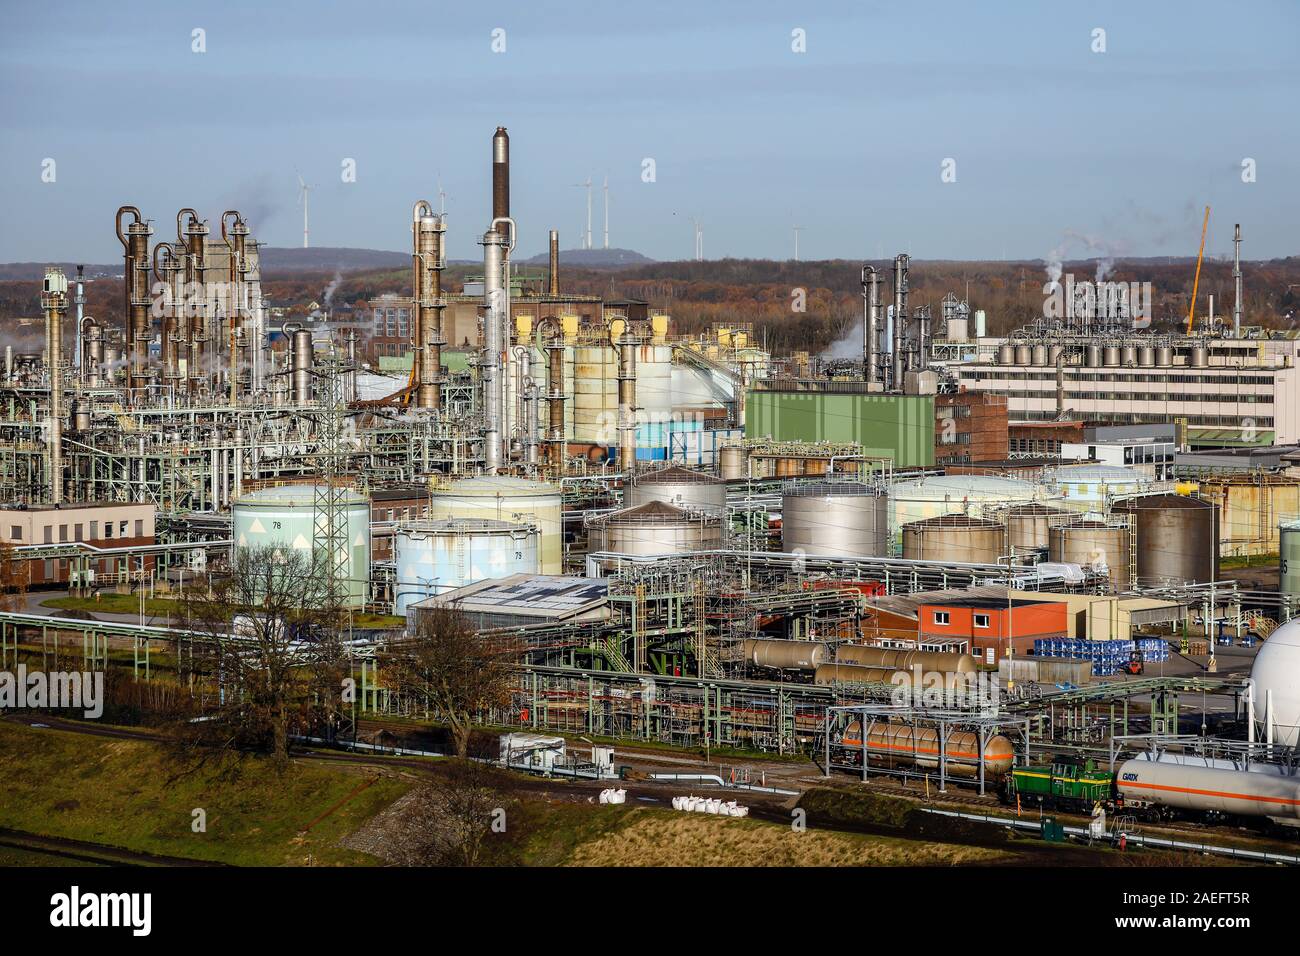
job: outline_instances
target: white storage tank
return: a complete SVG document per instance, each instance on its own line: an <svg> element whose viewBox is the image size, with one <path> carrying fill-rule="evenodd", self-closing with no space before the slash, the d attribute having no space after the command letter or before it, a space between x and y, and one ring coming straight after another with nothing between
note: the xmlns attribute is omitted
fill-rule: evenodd
<svg viewBox="0 0 1300 956"><path fill-rule="evenodd" d="M506 577L519 573L537 574L539 570L538 531L532 525L478 518L416 521L400 525L394 532L395 579L394 592L395 614L406 614L407 605L431 596L485 579Z"/></svg>
<svg viewBox="0 0 1300 956"><path fill-rule="evenodd" d="M1051 473L1048 480L1054 491L1062 496L1061 504L1073 510L1085 512L1104 509L1100 506L1117 496L1137 494L1151 490L1154 482L1151 478L1135 469L1123 466L1085 463L1084 464L1060 466Z"/></svg>
<svg viewBox="0 0 1300 956"><path fill-rule="evenodd" d="M1255 736L1262 741L1267 735L1266 729L1270 716L1268 711L1270 695L1272 708L1271 718L1275 743L1292 747L1300 746L1300 618L1288 622L1273 632L1261 646L1256 656L1251 672L1254 689L1254 709L1256 719L1266 728Z"/></svg>
<svg viewBox="0 0 1300 956"><path fill-rule="evenodd" d="M719 514L725 513L727 485L723 480L706 473L675 465L656 470L639 473L627 483L624 489L624 507L633 507L653 501L658 501L687 509Z"/></svg>
<svg viewBox="0 0 1300 956"><path fill-rule="evenodd" d="M320 542L316 535L317 516L315 487L308 484L290 484L259 489L240 496L232 502L232 535L235 548L271 547L298 550L314 555ZM370 573L370 502L365 496L349 489L344 492L347 560L344 600L350 606L363 606L368 598Z"/></svg>
<svg viewBox="0 0 1300 956"><path fill-rule="evenodd" d="M539 532L539 569L542 574L562 574L563 560L562 496L560 487L549 483L509 476L474 476L431 487L429 518L485 519L533 525Z"/></svg>
<svg viewBox="0 0 1300 956"><path fill-rule="evenodd" d="M1028 503L1044 497L1042 491L1031 483L1007 477L976 475L929 476L897 483L891 488L890 531L896 531L903 525L951 513L960 512L977 517L989 516L992 510L1011 504Z"/></svg>

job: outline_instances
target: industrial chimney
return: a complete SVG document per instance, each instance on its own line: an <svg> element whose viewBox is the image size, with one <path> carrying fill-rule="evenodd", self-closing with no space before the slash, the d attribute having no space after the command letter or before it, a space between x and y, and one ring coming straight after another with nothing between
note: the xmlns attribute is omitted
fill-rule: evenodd
<svg viewBox="0 0 1300 956"><path fill-rule="evenodd" d="M559 242L557 230L550 230L549 237L549 272L548 295L554 297L559 296Z"/></svg>

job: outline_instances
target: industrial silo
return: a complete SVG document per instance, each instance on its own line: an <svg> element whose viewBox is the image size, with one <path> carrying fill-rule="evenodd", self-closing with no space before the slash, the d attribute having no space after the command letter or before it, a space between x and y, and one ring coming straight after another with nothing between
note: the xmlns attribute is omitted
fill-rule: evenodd
<svg viewBox="0 0 1300 956"><path fill-rule="evenodd" d="M506 577L519 573L539 573L539 536L536 528L531 525L477 518L453 519L422 520L400 525L394 532L395 579L394 590L395 613L404 615L407 605L431 596L485 579Z"/></svg>
<svg viewBox="0 0 1300 956"><path fill-rule="evenodd" d="M1126 589L1130 586L1131 552L1129 528L1124 524L1091 520L1081 520L1051 528L1049 534L1049 561L1076 564L1106 573L1113 589Z"/></svg>
<svg viewBox="0 0 1300 956"><path fill-rule="evenodd" d="M633 507L653 501L658 501L687 509L722 514L726 508L726 482L711 475L679 466L672 466L658 470L640 473L629 481L624 491L624 506Z"/></svg>
<svg viewBox="0 0 1300 956"><path fill-rule="evenodd" d="M612 446L617 442L618 406L617 353L607 341L576 345L574 351L573 406L572 440Z"/></svg>
<svg viewBox="0 0 1300 956"><path fill-rule="evenodd" d="M1216 507L1208 501L1180 495L1162 494L1126 499L1116 502L1112 511L1131 515L1130 523L1136 537L1137 583L1150 586L1208 582L1218 579L1219 533Z"/></svg>
<svg viewBox="0 0 1300 956"><path fill-rule="evenodd" d="M1282 595L1300 596L1300 521L1293 521L1281 524L1279 530L1280 566L1280 582L1279 589Z"/></svg>
<svg viewBox="0 0 1300 956"><path fill-rule="evenodd" d="M1012 504L1028 503L1043 497L1043 490L1028 482L1012 478L981 475L933 475L899 482L890 489L892 504L889 527L896 529L907 523L957 512L980 516Z"/></svg>
<svg viewBox="0 0 1300 956"><path fill-rule="evenodd" d="M903 555L904 559L962 563L996 564L1005 552L1005 529L1001 523L990 519L975 518L962 514L949 514L907 524L902 527Z"/></svg>
<svg viewBox="0 0 1300 956"><path fill-rule="evenodd" d="M662 555L721 548L722 542L722 520L715 514L688 511L659 501L652 501L645 504L589 519L587 525L589 552L604 551L636 555Z"/></svg>
<svg viewBox="0 0 1300 956"><path fill-rule="evenodd" d="M548 483L509 476L487 475L460 479L431 488L429 518L476 518L534 525L539 531L539 563L541 574L562 574L563 563L562 495L558 487Z"/></svg>
<svg viewBox="0 0 1300 956"><path fill-rule="evenodd" d="M793 484L786 486L782 500L782 550L788 553L798 551L813 555L838 556L885 556L888 552L888 499L879 488L860 482L818 482L801 485Z"/></svg>
<svg viewBox="0 0 1300 956"><path fill-rule="evenodd" d="M749 478L749 449L742 445L723 445L719 451L719 471L721 479L726 482L745 480Z"/></svg>
<svg viewBox="0 0 1300 956"><path fill-rule="evenodd" d="M1003 513L1007 531L1007 544L1014 554L1023 555L1047 551L1049 544L1049 531L1052 526L1066 523L1074 517L1072 513L1062 509L1035 502L1028 504L1012 506Z"/></svg>
<svg viewBox="0 0 1300 956"><path fill-rule="evenodd" d="M258 548L267 547L300 551L314 558L325 543L318 534L316 488L307 484L291 484L260 489L237 497L232 503L232 535L235 548ZM370 502L365 496L347 488L343 492L344 534L347 559L345 580L342 584L344 602L350 606L361 606L368 600L370 569Z"/></svg>

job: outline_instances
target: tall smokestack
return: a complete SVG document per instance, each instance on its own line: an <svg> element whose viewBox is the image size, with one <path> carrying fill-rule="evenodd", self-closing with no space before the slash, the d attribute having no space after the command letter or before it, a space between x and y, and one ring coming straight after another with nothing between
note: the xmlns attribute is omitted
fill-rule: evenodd
<svg viewBox="0 0 1300 956"><path fill-rule="evenodd" d="M505 127L498 127L492 139L493 167L492 172L492 216L494 220L508 218L510 214L509 138ZM503 222L497 224L496 231L505 238L509 236L509 227Z"/></svg>
<svg viewBox="0 0 1300 956"><path fill-rule="evenodd" d="M559 242L557 230L550 230L549 237L549 271L548 296L559 296Z"/></svg>
<svg viewBox="0 0 1300 956"><path fill-rule="evenodd" d="M68 284L65 274L59 269L49 269L46 273L42 294L42 304L46 313L47 359L50 388L50 415L48 429L48 499L51 504L58 505L63 501L62 428L63 405L62 360L62 318L66 310Z"/></svg>
<svg viewBox="0 0 1300 956"><path fill-rule="evenodd" d="M1240 225L1236 224L1234 228L1234 290L1235 294L1233 312L1233 338L1241 338L1242 312L1243 308L1242 297L1242 276L1240 264L1240 246L1241 240Z"/></svg>

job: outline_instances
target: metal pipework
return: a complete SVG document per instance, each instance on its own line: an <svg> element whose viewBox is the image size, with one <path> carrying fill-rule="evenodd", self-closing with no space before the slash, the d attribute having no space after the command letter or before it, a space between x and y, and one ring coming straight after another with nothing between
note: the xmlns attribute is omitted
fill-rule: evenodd
<svg viewBox="0 0 1300 956"><path fill-rule="evenodd" d="M864 310L863 324L864 338L863 346L864 380L870 384L879 381L879 277L875 268L868 264L863 264L861 278L863 290Z"/></svg>
<svg viewBox="0 0 1300 956"><path fill-rule="evenodd" d="M246 339L242 333L243 320L245 311L243 281L247 268L244 262L246 238L249 232L248 226L238 211L228 210L221 215L221 235L229 250L229 274L230 288L228 309L229 315L228 368L229 401L232 406L239 404L239 380L240 350L246 346ZM228 228L227 219L233 217L233 225Z"/></svg>
<svg viewBox="0 0 1300 956"><path fill-rule="evenodd" d="M1235 224L1234 229L1234 269L1233 273L1234 287L1233 328L1233 338L1240 338L1243 311L1242 290L1242 275L1240 263L1240 253L1241 235L1240 224Z"/></svg>
<svg viewBox="0 0 1300 956"><path fill-rule="evenodd" d="M116 233L125 250L124 277L125 303L125 346L129 357L127 383L129 389L145 387L148 383L148 341L151 332L150 315L149 274L150 265L148 247L152 230L148 222L143 220L139 210L133 206L122 206L117 212ZM125 214L132 214L135 220L129 224L125 236L122 229L122 219Z"/></svg>
<svg viewBox="0 0 1300 956"><path fill-rule="evenodd" d="M509 138L505 127L498 127L493 135L492 142L493 165L492 170L492 212L495 231L509 240L512 247L514 242L513 223L508 237L503 223L510 219Z"/></svg>
<svg viewBox="0 0 1300 956"><path fill-rule="evenodd" d="M103 330L93 316L85 315L79 326L79 351L81 355L81 380L84 385L91 388L101 387L104 361L103 348Z"/></svg>
<svg viewBox="0 0 1300 956"><path fill-rule="evenodd" d="M76 310L74 328L80 330L84 314L85 297L84 292L84 265L78 265L74 300ZM73 353L74 370L79 377L82 365L81 348L76 348Z"/></svg>
<svg viewBox="0 0 1300 956"><path fill-rule="evenodd" d="M625 319L624 332L617 343L610 339L618 354L618 431L619 435L618 468L628 475L635 469L636 453L636 348L639 340L628 331L629 325Z"/></svg>
<svg viewBox="0 0 1300 956"><path fill-rule="evenodd" d="M538 459L537 448L539 441L539 393L531 372L532 356L531 348L524 343L515 347L513 351L520 378L518 390L521 404L522 432L522 441L525 461L530 465L536 466Z"/></svg>
<svg viewBox="0 0 1300 956"><path fill-rule="evenodd" d="M553 229L549 233L549 261L548 284L548 295L554 297L559 296L560 292L559 281L559 244L558 231Z"/></svg>
<svg viewBox="0 0 1300 956"><path fill-rule="evenodd" d="M63 499L62 431L63 411L62 352L62 317L66 310L67 280L62 270L52 269L47 271L42 292L42 303L46 314L47 358L50 386L50 417L48 427L48 496L50 504L59 505Z"/></svg>
<svg viewBox="0 0 1300 956"><path fill-rule="evenodd" d="M413 294L415 309L413 335L414 339L415 365L416 407L438 411L441 407L441 349L445 341L443 334L443 301L441 293L441 273L443 266L442 241L444 226L440 217L434 215L431 204L426 200L419 200L413 206Z"/></svg>

